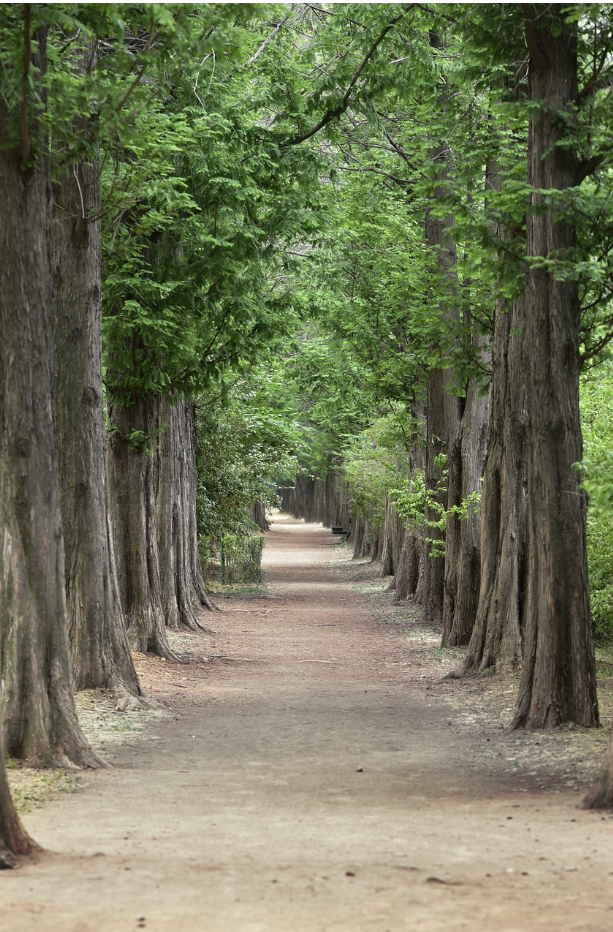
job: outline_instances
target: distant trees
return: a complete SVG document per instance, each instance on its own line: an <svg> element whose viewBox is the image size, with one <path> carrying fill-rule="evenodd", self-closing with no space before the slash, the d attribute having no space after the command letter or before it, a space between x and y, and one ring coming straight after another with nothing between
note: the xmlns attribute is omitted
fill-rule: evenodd
<svg viewBox="0 0 613 932"><path fill-rule="evenodd" d="M387 35L376 86L370 87L330 135L339 177L336 213L347 236L342 244L335 233L321 248L321 275L311 258L303 264L317 283L319 315L329 333L343 337L347 371L358 358L368 374L363 387L370 423L402 406L406 433L405 458L412 475L387 489L390 507L400 512L432 559L416 561L425 578L410 585L442 624L446 643L469 643L459 674L506 664L523 666L514 727L548 727L566 720L597 725L594 661L586 569L585 498L577 465L582 459L578 390L581 361L599 357L610 341L608 123L610 21L602 7L487 5L473 8L441 4L430 12L408 10L409 21ZM368 242L361 242L360 207L369 212ZM389 242L400 210L406 214L404 234ZM347 457L353 475L351 445L344 441L329 450ZM444 404L458 406L455 424L437 414ZM439 400L434 388L437 378L447 385ZM418 232L425 217L431 218L427 237ZM435 147L427 128L434 126L441 144ZM473 516L481 496L481 530ZM311 410L311 420L319 421L320 401ZM432 572L437 561L445 563L445 574ZM491 379L492 415L485 395ZM396 367L389 350L407 362ZM417 452L425 444L424 464Z"/></svg>

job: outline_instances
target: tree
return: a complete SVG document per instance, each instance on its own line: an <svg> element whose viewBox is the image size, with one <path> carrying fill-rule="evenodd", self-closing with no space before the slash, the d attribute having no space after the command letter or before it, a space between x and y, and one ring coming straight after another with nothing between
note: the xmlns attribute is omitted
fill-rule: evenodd
<svg viewBox="0 0 613 932"><path fill-rule="evenodd" d="M101 212L99 166L94 118L88 114L74 116L72 147L56 140L56 158L60 161L54 186L54 281L55 401L66 568L66 583L73 675L76 688L112 689L124 708L136 703L141 691L127 641L119 592L110 523L106 461L102 361ZM76 47L72 64L76 86L86 83L96 65L95 41Z"/></svg>
<svg viewBox="0 0 613 932"><path fill-rule="evenodd" d="M40 849L24 830L16 811L11 796L6 771L4 757L4 741L2 732L0 728L0 869L13 868L17 866L17 856L29 854Z"/></svg>
<svg viewBox="0 0 613 932"><path fill-rule="evenodd" d="M573 222L564 214L560 194L576 185L579 161L568 131L577 97L577 28L565 20L564 8L554 4L543 17L539 6L525 8L526 38L530 56L529 96L534 105L530 121L529 180L534 192L527 216L523 372L513 373L513 379L526 379L526 405L528 421L528 556L525 588L527 605L524 657L514 727L550 727L569 720L584 725L598 725L595 669L589 604L586 545L586 497L574 465L583 459L578 396L580 361L580 309L577 279L561 278L547 264L547 257L568 256L577 246Z"/></svg>
<svg viewBox="0 0 613 932"><path fill-rule="evenodd" d="M3 709L8 753L43 764L64 763L96 767L102 763L87 743L78 725L72 693L64 578L64 559L56 443L52 405L52 311L51 192L48 154L38 118L45 99L28 99L29 71L39 79L46 73L46 26L32 22L29 6L24 12L7 9L2 16L6 84L0 110L0 333L0 527L4 543L0 565L0 629L2 636ZM25 69L28 80L25 89L14 77ZM19 39L15 55L15 28L19 26Z"/></svg>
<svg viewBox="0 0 613 932"><path fill-rule="evenodd" d="M280 244L311 235L317 224L318 158L282 148L263 120L262 91L253 84L245 49L257 38L261 46L261 22L249 9L221 11L205 8L192 22L193 38L205 34L195 73L179 58L170 62L176 80L160 88L159 98L138 116L138 138L128 151L121 148L105 178L109 200L116 204L105 245L105 295L106 385L109 400L112 510L122 593L133 645L169 656L165 624L199 625L195 609L210 606L197 571L195 453L192 402L204 392L217 392L229 370L248 366L284 328L293 311L284 296L282 263L274 255Z"/></svg>

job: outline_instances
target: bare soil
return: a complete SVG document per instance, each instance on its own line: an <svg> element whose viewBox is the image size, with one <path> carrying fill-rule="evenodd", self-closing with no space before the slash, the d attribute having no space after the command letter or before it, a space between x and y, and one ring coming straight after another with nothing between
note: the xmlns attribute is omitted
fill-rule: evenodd
<svg viewBox="0 0 613 932"><path fill-rule="evenodd" d="M469 930L473 932L610 932L613 928L613 825L610 815L580 810L580 798L596 769L607 734L563 729L551 735L505 733L516 684L513 676L443 681L458 656L438 649L436 632L424 626L411 604L396 605L372 566L353 563L325 529L277 516L266 544L267 594L223 600L223 614L205 616L215 635L178 633L174 647L188 658L184 665L138 655L139 671L150 694L164 704L160 711L116 714L105 698L93 693L81 698L83 719L114 767L79 776L80 792L60 794L25 816L26 827L48 853L0 876L0 930L11 932L120 932L137 929L170 932L374 932Z"/></svg>

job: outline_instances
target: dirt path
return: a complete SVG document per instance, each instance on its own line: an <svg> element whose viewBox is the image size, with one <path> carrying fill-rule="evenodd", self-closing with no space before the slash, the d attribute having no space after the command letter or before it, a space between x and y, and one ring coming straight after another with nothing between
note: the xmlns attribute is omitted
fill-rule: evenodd
<svg viewBox="0 0 613 932"><path fill-rule="evenodd" d="M325 564L336 557L329 531L280 517L270 533L264 560L271 588L269 599L236 600L232 610L213 619L218 635L188 642L211 661L180 666L143 659L142 666L173 711L146 726L144 739L115 751L112 770L86 775L80 793L60 796L26 818L27 828L50 852L39 863L0 875L0 930L9 932L122 932L144 927L153 932L399 932L403 930L610 932L613 928L613 822L606 816L577 809L578 796L555 785L534 792L529 777L504 759L509 745L490 731L462 725L460 712L424 684L429 675L423 654L409 650L401 631L373 615L371 601Z"/></svg>

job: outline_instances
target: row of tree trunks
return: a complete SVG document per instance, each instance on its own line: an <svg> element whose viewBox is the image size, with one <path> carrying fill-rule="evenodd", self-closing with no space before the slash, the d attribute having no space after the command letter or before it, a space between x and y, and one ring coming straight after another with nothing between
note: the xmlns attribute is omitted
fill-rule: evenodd
<svg viewBox="0 0 613 932"><path fill-rule="evenodd" d="M452 646L468 644L475 621L479 595L482 547L479 508L468 506L466 515L460 519L456 510L475 493L480 493L487 445L487 436L490 417L490 395L482 395L476 383L470 382L467 392L461 422L448 454L448 486L442 644ZM486 349L486 338L477 337L474 342L477 353Z"/></svg>
<svg viewBox="0 0 613 932"><path fill-rule="evenodd" d="M401 548L393 582L396 601L411 599L421 604L424 597L426 550L423 534L416 529L409 526L404 529ZM426 409L422 393L417 391L411 401L411 411L414 423L413 437L409 449L409 467L412 472L425 471L426 459Z"/></svg>
<svg viewBox="0 0 613 932"><path fill-rule="evenodd" d="M196 461L196 447L197 443L194 406L188 402L177 400L172 403L166 398L156 398L161 439L155 444L157 540L160 575L162 610L166 626L175 628L182 625L192 629L202 628L197 616L203 607L211 611L214 607L205 592L199 556L196 511L197 478Z"/></svg>
<svg viewBox="0 0 613 932"><path fill-rule="evenodd" d="M358 508L354 516L348 541L353 547L353 559L369 559L373 561L381 559L384 546L384 528L374 528Z"/></svg>
<svg viewBox="0 0 613 932"><path fill-rule="evenodd" d="M575 248L576 235L560 204L548 203L539 191L572 189L577 177L577 158L573 145L561 145L571 123L558 117L565 110L572 114L577 95L576 37L560 6L551 6L543 17L539 6L525 6L527 46L530 54L529 93L536 106L531 110L529 148L529 182L535 189L526 222L526 264L524 296L507 307L496 308L493 353L493 405L482 507L482 535L483 561L477 617L461 672L522 664L520 689L512 727L548 728L569 720L586 726L598 724L594 658L588 594L586 548L586 500L574 465L583 458L578 401L580 308L576 283L530 261L531 257L565 256ZM593 792L594 800L610 792L602 788ZM609 780L605 767L602 786Z"/></svg>
<svg viewBox="0 0 613 932"><path fill-rule="evenodd" d="M53 357L52 324L53 273L51 237L52 207L49 159L42 152L31 167L23 169L25 139L19 147L10 133L11 117L4 101L0 100L0 339L0 532L2 540L0 563L0 656L6 753L44 764L68 764L97 767L102 763L89 746L78 725L72 690L65 584L64 551L54 414L52 361ZM44 75L45 67L45 30L36 31L34 60Z"/></svg>
<svg viewBox="0 0 613 932"><path fill-rule="evenodd" d="M383 528L372 528L368 520L358 509L351 519L349 513L349 487L341 469L329 469L325 480L301 475L297 476L293 487L279 489L283 510L297 518L302 518L309 522L321 523L327 527L341 527L349 530L348 541L353 547L353 559L381 559L384 547L385 535Z"/></svg>
<svg viewBox="0 0 613 932"><path fill-rule="evenodd" d="M170 659L173 655L168 643L163 611L158 547L157 524L155 458L145 442L136 448L130 439L137 430L139 437L154 438L160 425L158 407L150 400L141 399L128 407L115 406L110 409L112 432L110 440L109 473L111 492L111 514L120 594L125 616L129 642L134 649L143 652L149 651ZM154 443L156 439L149 439L147 443Z"/></svg>
<svg viewBox="0 0 613 932"><path fill-rule="evenodd" d="M168 643L167 629L181 625L194 629L202 626L198 619L199 609L214 609L205 592L198 554L196 518L196 438L193 406L179 400L172 403L159 395L138 400L130 406L115 406L111 409L110 472L112 521L120 592L126 618L128 638L134 649L159 655L171 659L173 655Z"/></svg>
<svg viewBox="0 0 613 932"><path fill-rule="evenodd" d="M426 559L424 546L422 537L407 528L404 535L403 544L394 580L395 597L398 601L412 599L418 603L423 601L424 564Z"/></svg>
<svg viewBox="0 0 613 932"><path fill-rule="evenodd" d="M385 506L385 520L383 530L383 539L381 555L381 566L380 573L381 577L394 576L398 569L404 540L405 524L398 515L392 496L387 495ZM391 584L391 588L395 588L395 577Z"/></svg>
<svg viewBox="0 0 613 932"><path fill-rule="evenodd" d="M425 511L427 540L425 545L426 557L424 564L424 594L423 601L424 617L432 622L441 623L443 618L445 571L445 557L438 554L438 547L444 547L445 532L435 525L445 513L447 506L447 484L443 476L444 468L439 457L447 455L454 441L459 422L459 413L453 410L459 406L459 400L445 392L449 374L435 368L428 373L426 465L425 478L429 498Z"/></svg>
<svg viewBox="0 0 613 932"><path fill-rule="evenodd" d="M339 526L348 529L350 525L348 485L341 469L329 468L325 479L303 475L296 476L294 486L278 489L282 507L284 511L298 518L302 518L308 522L321 523L327 527Z"/></svg>
<svg viewBox="0 0 613 932"><path fill-rule="evenodd" d="M528 428L526 402L526 380L513 376L522 371L525 305L522 297L506 308L501 302L496 307L492 348L493 363L492 390L492 407L488 438L488 452L485 464L481 508L481 544L482 560L479 595L476 616L466 656L458 674L471 673L494 667L498 670L514 668L520 664L522 656L522 634L525 623L525 603L524 592L527 569L527 453Z"/></svg>

